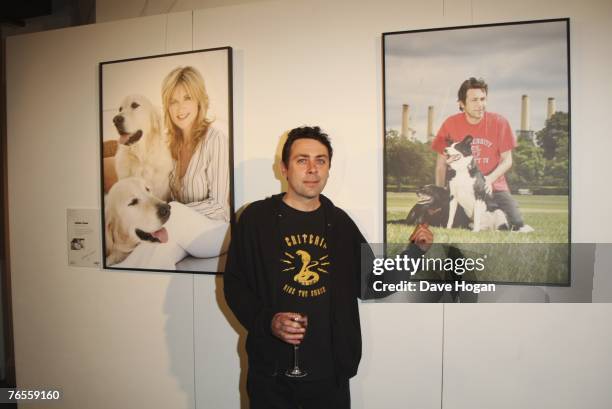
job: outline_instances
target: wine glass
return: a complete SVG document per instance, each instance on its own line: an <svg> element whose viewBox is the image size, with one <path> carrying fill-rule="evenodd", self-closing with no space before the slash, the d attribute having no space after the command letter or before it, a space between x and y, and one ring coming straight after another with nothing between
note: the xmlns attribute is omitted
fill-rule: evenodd
<svg viewBox="0 0 612 409"><path fill-rule="evenodd" d="M308 372L304 370L299 367L299 345L293 345L294 355L294 363L293 367L286 370L285 376L293 378L299 378L307 376ZM306 329L308 325L308 319L307 314L301 313L298 317L294 317L294 321L301 324L302 328Z"/></svg>

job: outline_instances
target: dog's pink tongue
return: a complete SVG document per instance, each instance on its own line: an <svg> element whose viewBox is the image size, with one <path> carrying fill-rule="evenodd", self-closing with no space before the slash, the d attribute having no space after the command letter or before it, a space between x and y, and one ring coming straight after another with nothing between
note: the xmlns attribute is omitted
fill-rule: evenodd
<svg viewBox="0 0 612 409"><path fill-rule="evenodd" d="M121 144L125 144L128 140L130 136L130 134L126 134L128 133L124 134L120 134L120 136L118 142Z"/></svg>
<svg viewBox="0 0 612 409"><path fill-rule="evenodd" d="M162 243L166 243L168 240L168 234L166 229L165 228L161 228L161 229L152 233L152 235L156 238Z"/></svg>

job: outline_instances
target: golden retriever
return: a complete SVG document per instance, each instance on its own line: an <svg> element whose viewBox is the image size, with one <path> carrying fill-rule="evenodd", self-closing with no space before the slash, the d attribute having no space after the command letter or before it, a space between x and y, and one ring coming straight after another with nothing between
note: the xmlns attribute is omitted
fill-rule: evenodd
<svg viewBox="0 0 612 409"><path fill-rule="evenodd" d="M143 178L150 187L154 195L162 200L167 200L170 194L169 181L169 175L173 168L173 163L167 141L162 131L160 116L158 112L147 98L141 95L130 95L124 99L119 109L119 113L113 117L113 122L119 135L118 142L118 149L115 159L115 167L118 179L134 176Z"/></svg>
<svg viewBox="0 0 612 409"><path fill-rule="evenodd" d="M128 256L141 241L159 242L164 243L168 241L168 233L163 226L169 218L171 210L170 205L154 196L142 178L134 177L130 177L119 180L112 186L105 198L105 248L106 264L111 265L121 262Z"/></svg>

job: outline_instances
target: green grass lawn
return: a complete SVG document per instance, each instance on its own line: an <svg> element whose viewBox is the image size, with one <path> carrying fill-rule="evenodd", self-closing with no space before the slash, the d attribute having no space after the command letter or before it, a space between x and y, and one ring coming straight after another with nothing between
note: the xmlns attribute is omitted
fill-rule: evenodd
<svg viewBox="0 0 612 409"><path fill-rule="evenodd" d="M500 231L484 231L476 233L463 229L432 228L436 243L451 243L468 253L488 255L485 271L481 272L476 276L464 276L466 280L499 282L564 284L568 282L569 270L567 259L569 250L568 246L561 246L553 244L568 243L568 196L526 196L514 195L526 223L534 228L535 232L525 234L516 232ZM415 193L401 193L387 192L387 221L404 219L417 200ZM405 244L414 227L401 224L386 224L386 243ZM390 250L388 256L392 256L394 252Z"/></svg>

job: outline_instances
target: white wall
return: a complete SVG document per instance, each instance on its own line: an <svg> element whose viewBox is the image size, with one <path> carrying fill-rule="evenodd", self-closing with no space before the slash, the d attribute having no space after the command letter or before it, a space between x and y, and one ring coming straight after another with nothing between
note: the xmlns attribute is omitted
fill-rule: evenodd
<svg viewBox="0 0 612 409"><path fill-rule="evenodd" d="M116 20L132 18L185 11L190 11L194 9L200 9L255 2L267 1L265 0L98 0L95 2L96 12L96 22L107 22Z"/></svg>
<svg viewBox="0 0 612 409"><path fill-rule="evenodd" d="M355 218L369 240L382 242L382 110L381 33L388 31L569 16L571 20L573 239L579 242L612 241L608 211L611 197L606 166L612 143L605 126L607 107L603 102L612 94L609 16L612 10L610 1L473 1L460 0L435 3L414 0L348 1L292 1L252 3L140 18L9 38L7 44L9 202L16 368L19 386L60 386L66 393L61 408L238 408L241 400L244 334L226 310L220 278L182 274L104 271L67 267L65 208L100 208L97 63L101 61L228 45L234 47L235 186L237 206L279 191L280 182L274 178L273 165L281 133L300 124L319 124L333 136L336 154L326 193ZM612 405L612 396L608 388L612 363L610 305L490 305L365 304L361 306L365 353L359 374L352 383L353 408L447 408L605 408Z"/></svg>

